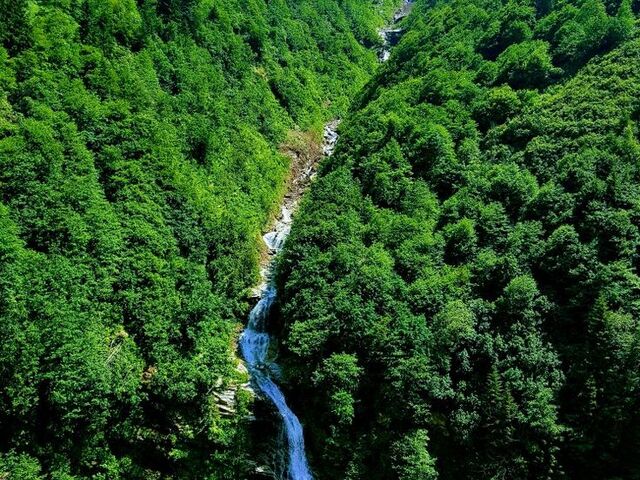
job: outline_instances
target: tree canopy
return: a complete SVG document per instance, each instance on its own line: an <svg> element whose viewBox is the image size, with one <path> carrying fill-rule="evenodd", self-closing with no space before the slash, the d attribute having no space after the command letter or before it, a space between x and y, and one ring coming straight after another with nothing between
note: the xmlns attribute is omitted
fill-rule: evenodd
<svg viewBox="0 0 640 480"><path fill-rule="evenodd" d="M340 128L341 138L334 156L326 162L298 216L279 265L280 323L289 389L306 424L311 461L321 479L623 479L640 478L640 390L639 232L640 178L640 42L636 34L638 3L590 1L452 0L417 3L390 58L364 88ZM333 378L351 379L340 388L342 411L349 405L348 425L336 411ZM330 363L335 371L330 378L324 371Z"/></svg>
<svg viewBox="0 0 640 480"><path fill-rule="evenodd" d="M289 160L279 149L289 130L311 130L318 137L324 120L341 115L376 67L376 55L369 47L379 41L375 31L394 4L385 0L375 8L366 0L187 0L1 0L0 9L0 389L0 478L23 479L246 478L251 467L246 425L247 399L238 395L237 415L227 416L216 405L215 394L247 380L236 368L235 341L247 308L247 291L258 278L259 233L276 211L289 171Z"/></svg>

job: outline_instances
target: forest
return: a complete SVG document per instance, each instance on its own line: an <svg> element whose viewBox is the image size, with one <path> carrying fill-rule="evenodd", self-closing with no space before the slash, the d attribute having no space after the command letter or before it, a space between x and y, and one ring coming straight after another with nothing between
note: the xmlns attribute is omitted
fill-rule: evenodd
<svg viewBox="0 0 640 480"><path fill-rule="evenodd" d="M389 58L356 97L340 128L341 136L334 156L325 161L297 217L279 265L280 310L277 324L288 392L306 429L308 455L319 479L415 480L640 479L640 50L637 19L640 3L628 0L419 0L403 26L405 32Z"/></svg>
<svg viewBox="0 0 640 480"><path fill-rule="evenodd" d="M238 394L235 416L224 415L216 405L215 393L248 380L238 367L236 340L248 309L247 292L257 282L260 235L282 196L291 160L280 151L292 131L303 131L318 136L325 120L345 114L350 101L372 75L378 61L372 47L380 42L376 32L394 5L389 1L375 4L359 0L0 0L0 377L0 478L9 480L136 479L244 479L252 467L247 422L250 397Z"/></svg>
<svg viewBox="0 0 640 480"><path fill-rule="evenodd" d="M290 153L301 139L319 144L325 122L341 118L335 154L324 159L297 213L276 269L277 300L270 321L283 392L303 426L307 457L315 480L640 480L640 0L417 0L387 61L379 63L380 29L390 21L401 0L0 0L0 480L250 480L257 470L252 429L256 398L240 386L250 380L236 349L264 253L260 236L275 219L291 173ZM235 391L233 410L222 410L217 399L224 392Z"/></svg>

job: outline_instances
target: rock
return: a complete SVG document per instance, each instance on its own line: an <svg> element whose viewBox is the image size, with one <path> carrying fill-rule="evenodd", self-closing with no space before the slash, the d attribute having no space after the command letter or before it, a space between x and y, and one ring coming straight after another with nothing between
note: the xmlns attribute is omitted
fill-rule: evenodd
<svg viewBox="0 0 640 480"><path fill-rule="evenodd" d="M214 397L216 397L216 405L219 411L222 416L233 416L236 412L235 403L236 389L230 388L221 392L213 392Z"/></svg>
<svg viewBox="0 0 640 480"><path fill-rule="evenodd" d="M392 26L385 27L378 32L383 40L383 45L379 57L381 62L386 62L390 56L390 49L398 43L404 30L393 26L409 15L414 5L414 0L405 0L403 6L394 14Z"/></svg>
<svg viewBox="0 0 640 480"><path fill-rule="evenodd" d="M244 374L248 375L249 373L247 368L244 362L239 362L236 368L237 371L243 374Z"/></svg>

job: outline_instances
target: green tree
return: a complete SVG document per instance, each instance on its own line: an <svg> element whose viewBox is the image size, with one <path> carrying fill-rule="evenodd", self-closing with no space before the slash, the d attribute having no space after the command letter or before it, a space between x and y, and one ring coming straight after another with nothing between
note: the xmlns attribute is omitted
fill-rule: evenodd
<svg viewBox="0 0 640 480"><path fill-rule="evenodd" d="M393 447L394 465L394 469L399 480L412 480L416 479L427 480L434 480L438 478L437 471L435 467L435 460L429 453L428 448L429 438L426 430L417 430L406 435L395 443Z"/></svg>

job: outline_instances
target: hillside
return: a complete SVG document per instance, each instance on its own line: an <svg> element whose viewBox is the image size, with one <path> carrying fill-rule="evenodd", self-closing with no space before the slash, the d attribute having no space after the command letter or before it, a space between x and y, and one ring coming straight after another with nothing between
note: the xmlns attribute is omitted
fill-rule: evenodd
<svg viewBox="0 0 640 480"><path fill-rule="evenodd" d="M0 479L144 479L165 478L224 479L245 478L252 467L246 425L248 395L238 395L237 415L226 415L217 407L215 394L248 379L237 367L236 340L248 309L247 292L258 281L259 235L275 213L289 170L287 139L304 131L317 142L324 121L341 115L378 64L372 47L380 41L375 31L394 7L391 1L373 4L367 0L109 0L1 0L0 5L0 359Z"/></svg>
<svg viewBox="0 0 640 480"><path fill-rule="evenodd" d="M0 476L0 480L163 479L244 480L269 477L265 458L274 455L291 480L515 480L640 480L640 42L637 0L417 0L408 17L391 26L398 0L0 0ZM321 151L324 124L340 118L338 144L330 123L328 151L315 176L310 157ZM382 27L395 36L380 53ZM258 302L251 301L252 289L264 280ZM265 271L275 261L275 285ZM259 400L243 385L250 381Z"/></svg>
<svg viewBox="0 0 640 480"><path fill-rule="evenodd" d="M589 0L541 1L451 0L419 3L404 24L406 31L390 58L358 96L340 128L341 137L334 156L325 163L296 220L279 266L280 326L289 392L306 428L309 457L319 479L640 479L640 280L638 276L640 237L640 42L637 35L638 2Z"/></svg>

